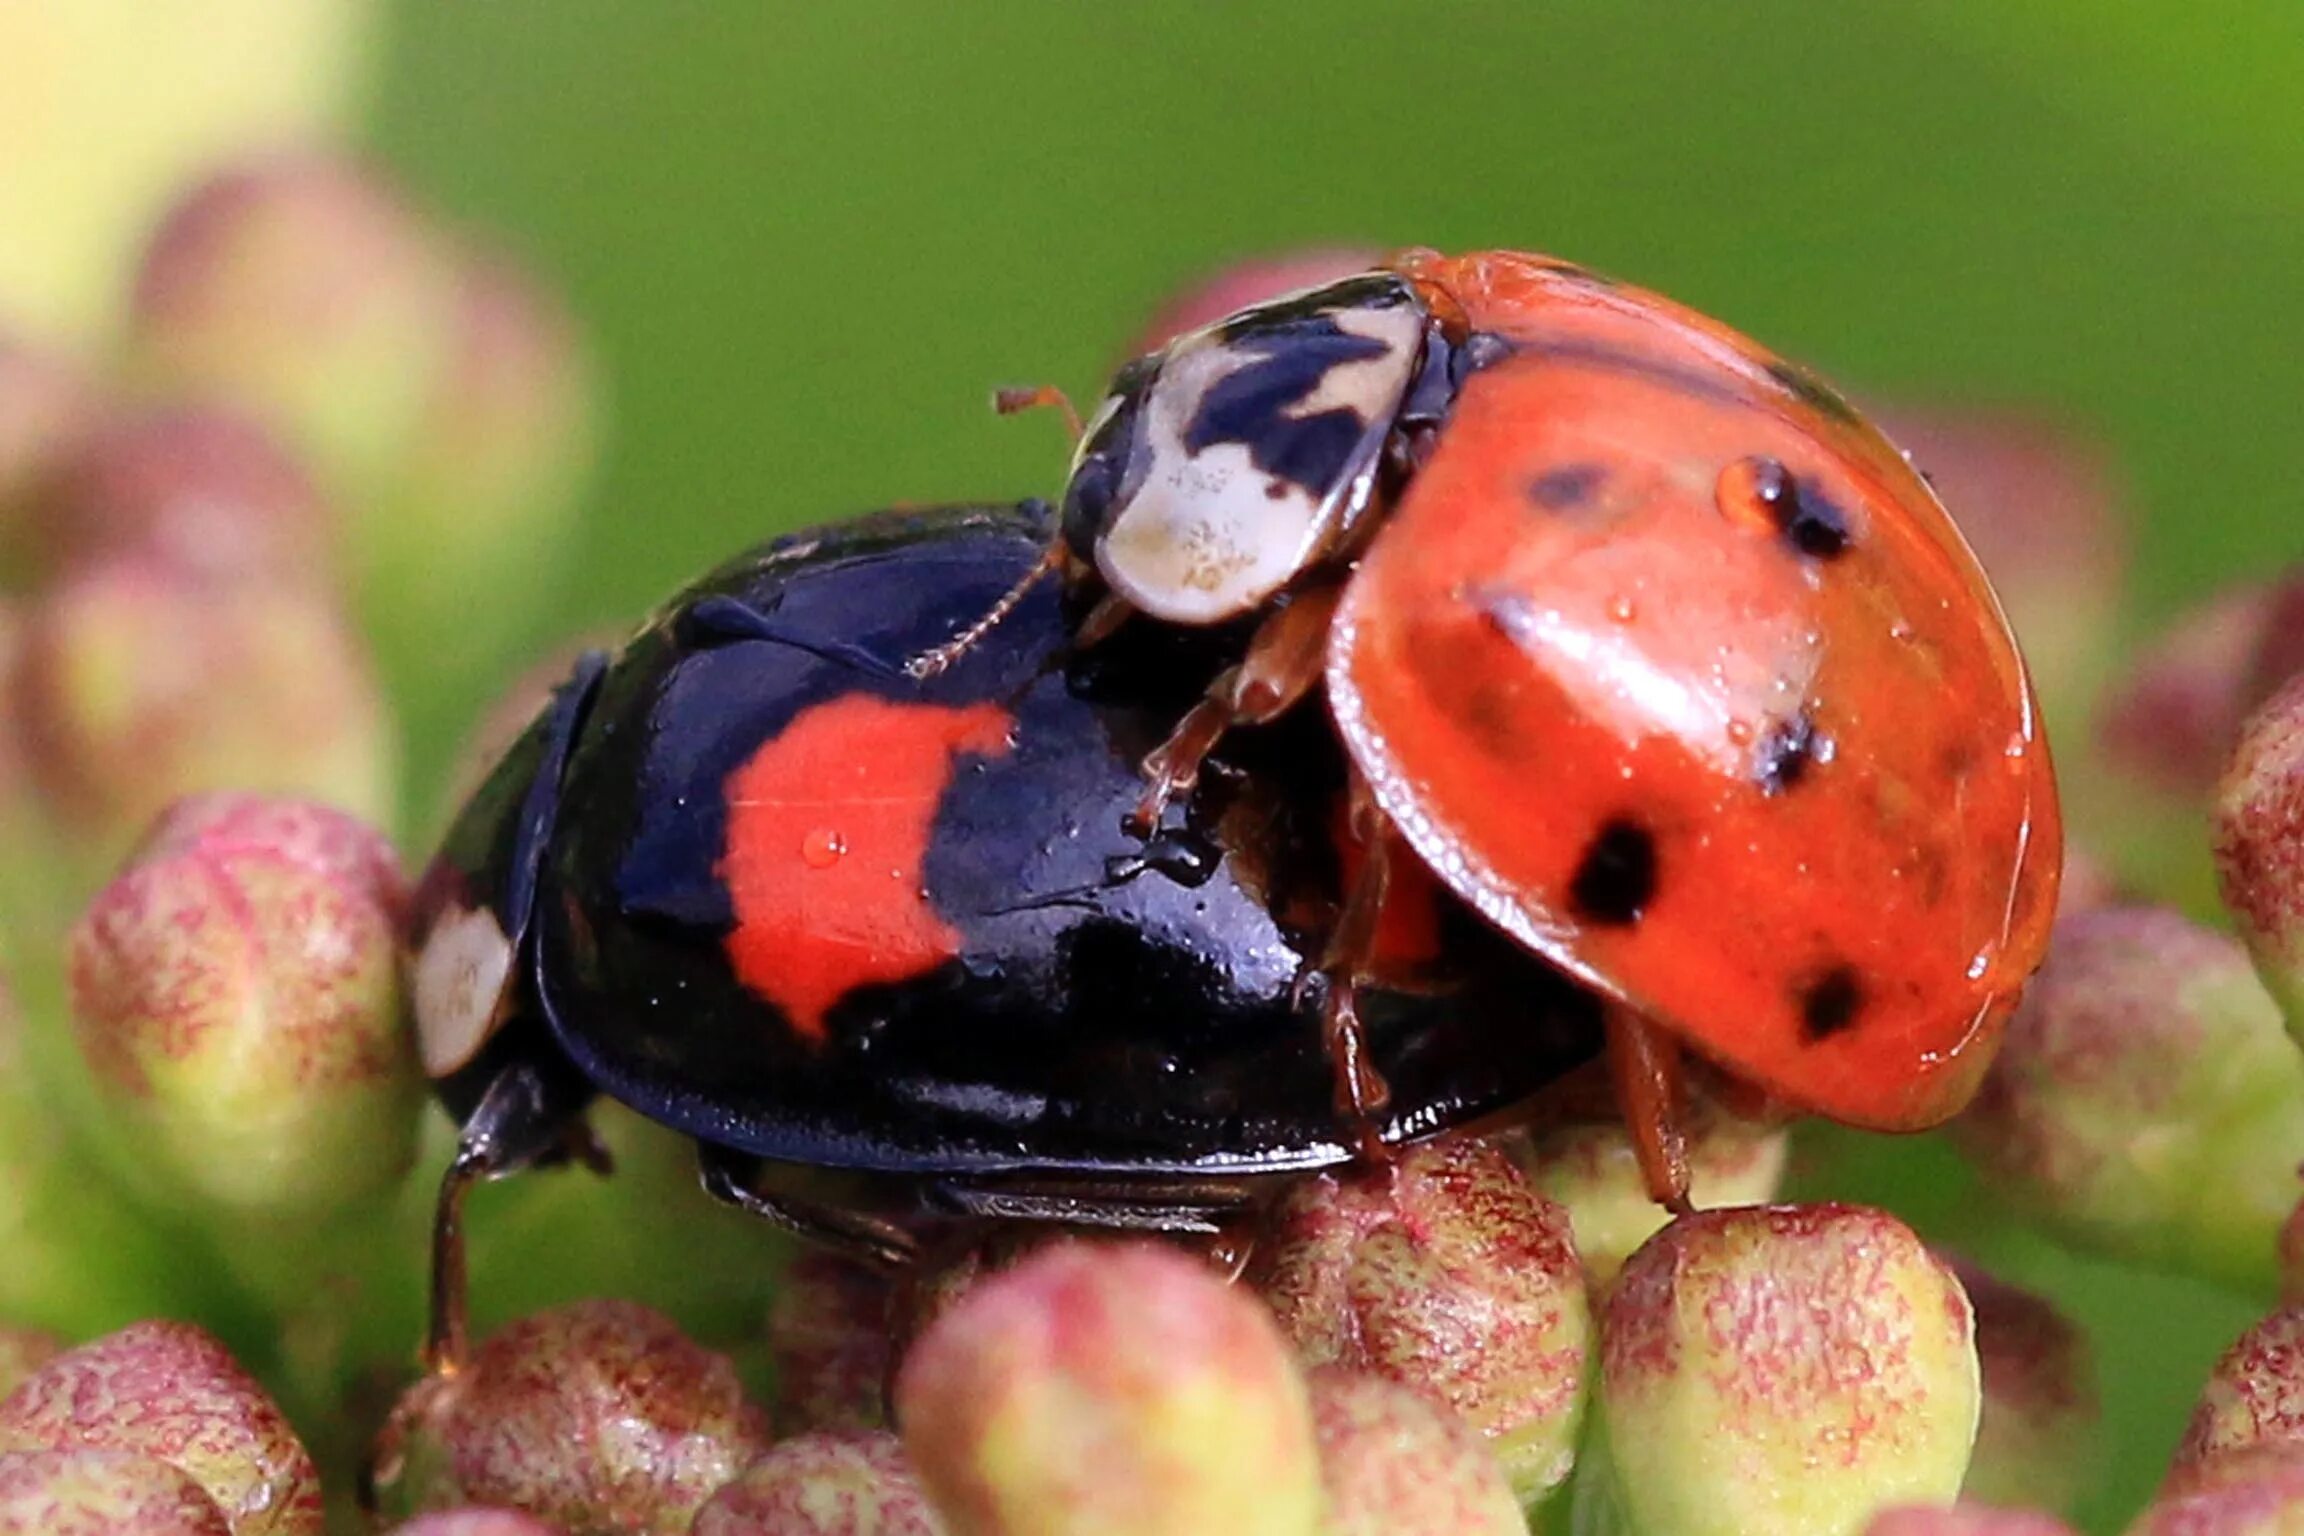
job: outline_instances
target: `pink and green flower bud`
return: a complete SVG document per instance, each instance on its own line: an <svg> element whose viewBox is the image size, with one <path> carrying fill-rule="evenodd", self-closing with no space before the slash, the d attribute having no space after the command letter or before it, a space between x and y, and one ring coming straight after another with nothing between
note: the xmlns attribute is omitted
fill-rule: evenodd
<svg viewBox="0 0 2304 1536"><path fill-rule="evenodd" d="M2059 925L2046 963L2006 1031L1999 1054L1975 1101L1954 1126L1956 1139L1993 1190L2075 1247L2269 1293L2275 1282L2277 1236L2296 1199L2296 1168L2304 1159L2304 1062L2283 1030L2281 1016L2237 942L2160 908L2115 907L2076 913Z"/></svg>
<svg viewBox="0 0 2304 1536"><path fill-rule="evenodd" d="M493 1334L458 1374L421 1381L404 1399L379 1468L379 1486L390 1507L413 1513L475 1503L521 1509L561 1526L571 1536L681 1536L710 1497L768 1448L764 1417L745 1401L731 1361L690 1341L669 1319L634 1303L604 1300L573 1304L525 1319Z"/></svg>
<svg viewBox="0 0 2304 1536"><path fill-rule="evenodd" d="M0 580L12 587L21 583L35 564L32 519L35 504L96 423L99 413L94 387L77 368L59 356L0 335Z"/></svg>
<svg viewBox="0 0 2304 1536"><path fill-rule="evenodd" d="M719 1491L696 1515L690 1536L943 1536L945 1526L930 1504L893 1433L882 1431L866 1433L811 1433L781 1442Z"/></svg>
<svg viewBox="0 0 2304 1536"><path fill-rule="evenodd" d="M2243 709L2252 712L2304 673L2304 561L2291 565L2275 585L2268 599L2264 629L2248 669L2242 691Z"/></svg>
<svg viewBox="0 0 2304 1536"><path fill-rule="evenodd" d="M1948 1507L1916 1507L1895 1509L1876 1515L1864 1529L1863 1536L2076 1536L2071 1527L2050 1514L2027 1509L2005 1509L1965 1504Z"/></svg>
<svg viewBox="0 0 2304 1536"><path fill-rule="evenodd" d="M236 407L255 416L313 465L327 491L356 507L389 478L427 411L455 346L458 303L456 254L379 178L348 161L296 155L247 165L201 184L167 216L153 239L136 286L124 364L130 382L154 397Z"/></svg>
<svg viewBox="0 0 2304 1536"><path fill-rule="evenodd" d="M1308 1379L1327 1504L1322 1536L1524 1536L1528 1522L1485 1438L1427 1395L1390 1378L1349 1367L1330 1365L1313 1369Z"/></svg>
<svg viewBox="0 0 2304 1536"><path fill-rule="evenodd" d="M1307 248L1243 260L1212 273L1172 295L1130 342L1130 357L1157 350L1182 333L1208 325L1235 312L1299 290L1328 284L1372 270L1384 257L1377 247L1340 246Z"/></svg>
<svg viewBox="0 0 2304 1536"><path fill-rule="evenodd" d="M0 1453L0 1536L237 1536L225 1514L199 1483L166 1461L125 1451L82 1448Z"/></svg>
<svg viewBox="0 0 2304 1536"><path fill-rule="evenodd" d="M1629 1135L1619 1119L1543 1125L1505 1143L1525 1164L1539 1192L1567 1209L1587 1283L1596 1294L1610 1285L1627 1257L1666 1223L1670 1214L1651 1197ZM1691 1176L1690 1197L1698 1207L1767 1203L1780 1189L1790 1146L1787 1126L1738 1117L1706 1100L1692 1100L1683 1126Z"/></svg>
<svg viewBox="0 0 2304 1536"><path fill-rule="evenodd" d="M18 661L14 702L43 804L73 848L77 884L84 892L113 867L162 808L183 795L217 789L305 795L381 821L393 807L392 725L357 641L331 599L314 589L271 583L222 586L149 558L105 562L67 578L31 609Z"/></svg>
<svg viewBox="0 0 2304 1536"><path fill-rule="evenodd" d="M72 934L70 964L75 1029L113 1148L147 1189L251 1216L286 1217L322 1212L392 1189L410 1166L423 1084L401 1021L398 935L407 893L395 855L381 836L349 816L315 804L221 793L184 800L163 817L133 861L99 894Z"/></svg>
<svg viewBox="0 0 2304 1536"><path fill-rule="evenodd" d="M2142 1512L2126 1531L2124 1536L2290 1536L2304 1529L2304 1461L2289 1459L2257 1459L2248 1466L2246 1476L2212 1480L2208 1485L2164 1495Z"/></svg>
<svg viewBox="0 0 2304 1536"><path fill-rule="evenodd" d="M42 1329L0 1323L0 1398L5 1398L14 1388L63 1351L64 1343L56 1334Z"/></svg>
<svg viewBox="0 0 2304 1536"><path fill-rule="evenodd" d="M524 628L546 597L594 458L593 379L573 321L550 295L511 264L480 256L459 269L448 351L388 475L359 506L351 529L365 610L398 653L411 653L436 669L442 636L454 637L460 654L493 663Z"/></svg>
<svg viewBox="0 0 2304 1536"><path fill-rule="evenodd" d="M187 1323L140 1323L60 1355L19 1385L0 1405L0 1451L91 1449L131 1453L169 1463L196 1482L228 1519L232 1536L319 1536L324 1524L317 1468L280 1410L262 1388L213 1337Z"/></svg>
<svg viewBox="0 0 2304 1536"><path fill-rule="evenodd" d="M894 1318L892 1285L885 1279L834 1254L811 1250L798 1256L783 1275L768 1321L768 1343L775 1376L770 1416L779 1435L821 1430L871 1430L885 1426L884 1397L894 1362L890 1341Z"/></svg>
<svg viewBox="0 0 2304 1536"><path fill-rule="evenodd" d="M130 413L107 422L72 455L34 505L33 527L43 572L78 569L112 558L139 556L218 580L321 582L330 574L337 531L330 511L303 469L249 419L217 410L172 409Z"/></svg>
<svg viewBox="0 0 2304 1536"><path fill-rule="evenodd" d="M2292 1037L2304 1043L2304 676L2278 691L2247 723L2214 798L2213 841L2221 894L2266 986L2285 1014Z"/></svg>
<svg viewBox="0 0 2304 1536"><path fill-rule="evenodd" d="M523 1512L496 1508L466 1507L428 1514L391 1527L386 1536L565 1536L559 1527Z"/></svg>
<svg viewBox="0 0 2304 1536"><path fill-rule="evenodd" d="M2247 678L2271 618L2272 592L2260 584L2236 588L2190 612L2144 650L2124 678L2116 681L2095 723L2096 751L2066 755L2081 772L2071 776L2073 829L2125 887L2204 915L2215 911L2214 870L2200 835L2200 821L2248 711Z"/></svg>
<svg viewBox="0 0 2304 1536"><path fill-rule="evenodd" d="M1371 1370L1433 1394L1485 1437L1523 1503L1533 1505L1564 1479L1573 1458L1592 1346L1592 1321L1568 1211L1543 1195L1503 1150L1489 1140L1458 1138L1411 1148L1387 1169L1306 1179L1280 1200L1251 1276L1307 1364L1339 1363Z"/></svg>
<svg viewBox="0 0 2304 1536"><path fill-rule="evenodd" d="M1963 1481L1977 1427L1980 1395L1972 1316L1956 1278L1908 1229L1887 1214L1856 1206L1715 1209L1673 1222L1628 1260L1604 1308L1599 1406L1614 1504L1641 1536L1734 1536L1761 1530L1781 1536L1854 1536L1877 1511L1902 1505L1952 1502Z"/></svg>
<svg viewBox="0 0 2304 1536"><path fill-rule="evenodd" d="M2069 1512L2099 1462L2101 1411L2092 1352L2085 1334L2044 1298L1997 1279L1969 1264L1954 1266L1973 1309L1982 1393L1981 1421L1961 1497L1985 1505Z"/></svg>
<svg viewBox="0 0 2304 1536"><path fill-rule="evenodd" d="M2184 1492L2210 1481L2223 1482L2222 1468L2243 1465L2237 1459L2268 1448L2304 1465L2304 1308L2288 1306L2274 1311L2247 1329L2213 1367L2172 1463L2167 1487ZM2246 1466L2261 1465L2263 1457L2249 1457Z"/></svg>
<svg viewBox="0 0 2304 1536"><path fill-rule="evenodd" d="M954 1536L1163 1536L1175 1532L1225 1531L1232 1536L1312 1536L1321 1515L1320 1473L1306 1389L1271 1318L1251 1296L1190 1255L1148 1244L1067 1243L1045 1248L981 1280L923 1331L900 1368L894 1405L911 1462Z"/></svg>
<svg viewBox="0 0 2304 1536"><path fill-rule="evenodd" d="M2111 465L2095 444L2043 419L2012 413L1890 408L1875 419L1926 475L1988 573L2012 623L2050 722L2085 721L2105 681L2105 658L2112 655L2128 562L2128 520Z"/></svg>

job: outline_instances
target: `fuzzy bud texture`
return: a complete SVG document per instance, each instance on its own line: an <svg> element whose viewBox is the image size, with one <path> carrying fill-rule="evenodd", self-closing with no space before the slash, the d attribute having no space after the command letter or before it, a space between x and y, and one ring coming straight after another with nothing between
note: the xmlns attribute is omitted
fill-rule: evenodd
<svg viewBox="0 0 2304 1536"><path fill-rule="evenodd" d="M392 1527L387 1536L564 1536L559 1527L522 1512L495 1508L466 1507L428 1514Z"/></svg>
<svg viewBox="0 0 2304 1536"><path fill-rule="evenodd" d="M1912 1507L1882 1512L1864 1530L1864 1536L2074 1536L2072 1528L2053 1516L2032 1510L1995 1508L1966 1504L1949 1507Z"/></svg>
<svg viewBox="0 0 2304 1536"><path fill-rule="evenodd" d="M2215 1464L2260 1447L2279 1446L2304 1456L2304 1308L2289 1306L2276 1310L2245 1331L2212 1370L2175 1457L2168 1482L2171 1488L2186 1489L2202 1481Z"/></svg>
<svg viewBox="0 0 2304 1536"><path fill-rule="evenodd" d="M186 800L164 817L135 861L98 896L72 935L71 976L76 1030L106 1113L151 1180L236 1210L276 1214L316 1210L392 1186L411 1159L420 1082L401 1022L397 937L407 895L394 853L378 834L338 812L309 803L219 794Z"/></svg>
<svg viewBox="0 0 2304 1536"><path fill-rule="evenodd" d="M887 1280L833 1254L808 1250L798 1256L784 1274L773 1303L768 1326L768 1342L774 1366L775 1394L770 1410L779 1434L796 1434L811 1430L862 1430L882 1427L885 1421L884 1390L893 1363L890 1344L891 1286Z"/></svg>
<svg viewBox="0 0 2304 1536"><path fill-rule="evenodd" d="M782 1441L718 1492L697 1515L690 1536L943 1536L944 1527L913 1474L893 1433L883 1431L867 1433L814 1433Z"/></svg>
<svg viewBox="0 0 2304 1536"><path fill-rule="evenodd" d="M187 1323L143 1322L56 1357L0 1403L0 1451L97 1449L138 1454L168 1463L195 1481L229 1520L233 1536L320 1536L323 1514L317 1468L278 1407L213 1337Z"/></svg>
<svg viewBox="0 0 2304 1536"><path fill-rule="evenodd" d="M681 1536L709 1497L766 1449L766 1427L758 1411L745 1402L732 1363L688 1340L668 1319L634 1303L602 1300L572 1304L517 1322L493 1335L456 1376L419 1383L402 1409L403 1460L383 1477L394 1500L419 1511L473 1503L516 1507L555 1522L573 1536Z"/></svg>
<svg viewBox="0 0 2304 1536"><path fill-rule="evenodd" d="M1327 1505L1323 1536L1524 1536L1527 1521L1486 1440L1449 1410L1416 1390L1385 1377L1347 1367L1322 1366L1309 1373L1309 1383Z"/></svg>
<svg viewBox="0 0 2304 1536"><path fill-rule="evenodd" d="M1638 1529L1692 1536L1735 1536L1764 1529L1776 1536L1853 1536L1877 1510L1903 1504L1952 1502L1965 1473L1978 1421L1979 1389L1971 1310L1953 1274L1893 1217L1863 1208L1823 1205L1712 1210L1674 1222L1628 1261L1605 1308L1600 1404L1620 1498Z"/></svg>
<svg viewBox="0 0 2304 1536"><path fill-rule="evenodd" d="M1486 1436L1521 1499L1532 1503L1564 1478L1572 1459L1591 1347L1591 1317L1567 1211L1538 1193L1522 1170L1492 1141L1460 1138L1410 1149L1388 1170L1304 1180L1281 1201L1254 1266L1254 1281L1307 1364L1342 1363L1372 1370L1431 1392Z"/></svg>
<svg viewBox="0 0 2304 1536"><path fill-rule="evenodd" d="M898 1374L896 1407L907 1453L955 1536L1164 1536L1178 1532L1223 1531L1235 1536L1312 1536L1320 1511L1319 1469L1306 1390L1268 1313L1196 1258L1157 1246L1074 1243L1048 1247L981 1281L920 1334Z"/></svg>
<svg viewBox="0 0 2304 1536"><path fill-rule="evenodd" d="M2272 697L2248 722L2218 787L2214 803L2213 837L2220 892L2267 986L2284 1011L2291 1034L2304 1042L2304 677L2299 677Z"/></svg>
<svg viewBox="0 0 2304 1536"><path fill-rule="evenodd" d="M2304 1461L2258 1462L2246 1477L2165 1496L2146 1509L2128 1529L2124 1536L2295 1536L2304 1530Z"/></svg>
<svg viewBox="0 0 2304 1536"><path fill-rule="evenodd" d="M2028 1209L2067 1241L2113 1255L2268 1291L2275 1277L2276 1236L2296 1197L2295 1167L2304 1160L2304 1065L2239 944L2167 910L2129 907L2078 912L2059 924L2047 962L2007 1029L2001 1050L1976 1099L1954 1127L1957 1140L1998 1191Z"/></svg>
<svg viewBox="0 0 2304 1536"><path fill-rule="evenodd" d="M227 1517L196 1481L167 1462L129 1452L85 1449L0 1453L0 1536L237 1536Z"/></svg>

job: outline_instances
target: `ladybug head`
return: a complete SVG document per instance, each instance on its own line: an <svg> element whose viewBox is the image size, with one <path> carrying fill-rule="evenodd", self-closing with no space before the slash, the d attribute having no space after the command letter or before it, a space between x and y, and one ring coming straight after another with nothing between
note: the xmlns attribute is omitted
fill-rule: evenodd
<svg viewBox="0 0 2304 1536"><path fill-rule="evenodd" d="M1395 274L1374 272L1256 306L1184 336L1123 368L1081 438L1063 504L1063 533L1076 556L1095 565L1116 593L1156 618L1185 625L1218 623L1253 611L1337 547L1372 497L1383 452L1423 356L1428 319L1413 287Z"/></svg>

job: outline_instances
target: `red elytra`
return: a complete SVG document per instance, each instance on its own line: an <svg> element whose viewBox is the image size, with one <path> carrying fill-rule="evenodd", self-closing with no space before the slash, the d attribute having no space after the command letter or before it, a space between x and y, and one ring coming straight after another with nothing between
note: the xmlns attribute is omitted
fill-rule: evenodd
<svg viewBox="0 0 2304 1536"><path fill-rule="evenodd" d="M1328 644L1326 679L1337 722L1379 805L1441 880L1520 941L1790 1104L1862 1127L1920 1129L1958 1110L1988 1062L1992 1037L2043 953L2055 903L2062 840L2054 779L2028 679L1996 599L1951 521L1904 457L1821 385L1721 325L1655 296L1512 252L1448 258L1418 251L1395 263L1452 333L1499 339L1502 355L1472 373L1349 581Z"/></svg>

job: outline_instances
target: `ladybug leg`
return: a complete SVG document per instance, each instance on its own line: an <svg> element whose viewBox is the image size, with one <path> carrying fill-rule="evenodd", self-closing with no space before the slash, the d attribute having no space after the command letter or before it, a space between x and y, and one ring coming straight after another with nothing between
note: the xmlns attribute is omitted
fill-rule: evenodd
<svg viewBox="0 0 2304 1536"><path fill-rule="evenodd" d="M422 1358L429 1373L450 1376L466 1363L469 1338L466 1254L462 1218L465 1199L474 1185L570 1155L590 1163L604 1155L580 1116L594 1091L578 1074L544 1060L518 1060L505 1067L490 1083L461 1131L457 1150L442 1179L435 1205L428 1332Z"/></svg>
<svg viewBox="0 0 2304 1536"><path fill-rule="evenodd" d="M1355 772L1352 787L1352 821L1365 853L1355 874L1318 969L1328 979L1322 1002L1321 1034L1334 1076L1336 1112L1352 1129L1359 1157L1368 1162L1389 1162L1392 1152L1382 1139L1379 1116L1390 1100L1389 1085L1372 1061L1358 1006L1358 992L1367 975L1390 883L1391 858L1396 837Z"/></svg>
<svg viewBox="0 0 2304 1536"><path fill-rule="evenodd" d="M930 1187L927 1197L932 1207L944 1213L977 1222L1028 1223L1151 1233L1209 1242L1225 1236L1251 1196L1237 1180L1174 1180L993 1182L980 1184L949 1180Z"/></svg>
<svg viewBox="0 0 2304 1536"><path fill-rule="evenodd" d="M1684 1138L1679 1121L1681 1098L1681 1055L1679 1046L1657 1026L1620 1004L1609 1004L1604 1013L1609 1062L1618 1098L1650 1196L1677 1216L1690 1214L1689 1173Z"/></svg>
<svg viewBox="0 0 2304 1536"><path fill-rule="evenodd" d="M1206 756L1234 725L1263 723L1279 716L1302 699L1322 678L1330 623L1344 588L1340 582L1305 590L1264 620L1255 632L1240 663L1219 675L1203 698L1143 761L1148 788L1127 822L1133 835L1144 836L1157 827L1171 799L1192 789Z"/></svg>
<svg viewBox="0 0 2304 1536"><path fill-rule="evenodd" d="M1037 408L1053 408L1059 411L1067 426L1070 437L1076 441L1082 436L1084 425L1078 412L1062 389L1052 384L1034 387L1007 387L996 390L993 396L993 406L996 413L1003 416L1014 415Z"/></svg>
<svg viewBox="0 0 2304 1536"><path fill-rule="evenodd" d="M706 1143L698 1143L700 1181L707 1194L805 1242L836 1252L877 1273L900 1274L911 1268L919 1255L914 1236L892 1223L784 1194L763 1191L756 1183L760 1160Z"/></svg>

